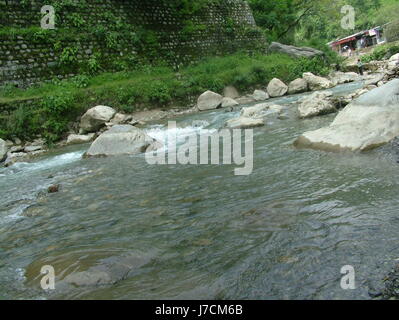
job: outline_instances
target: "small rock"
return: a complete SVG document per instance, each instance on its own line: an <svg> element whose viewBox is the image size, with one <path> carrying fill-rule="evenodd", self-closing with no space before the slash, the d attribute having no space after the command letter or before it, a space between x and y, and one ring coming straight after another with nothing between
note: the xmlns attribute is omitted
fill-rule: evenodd
<svg viewBox="0 0 399 320"><path fill-rule="evenodd" d="M41 150L44 148L41 146L28 146L24 148L24 151L27 152L32 152L36 151Z"/></svg>
<svg viewBox="0 0 399 320"><path fill-rule="evenodd" d="M226 97L224 98L223 99L221 104L222 108L231 107L233 107L239 105L239 103L233 99L231 98Z"/></svg>
<svg viewBox="0 0 399 320"><path fill-rule="evenodd" d="M54 185L52 185L48 187L47 192L50 193L57 193L59 191L60 185L58 184Z"/></svg>
<svg viewBox="0 0 399 320"><path fill-rule="evenodd" d="M95 135L96 134L92 133L87 135L82 135L70 134L67 139L67 143L68 145L75 144L80 144L87 143L93 140L93 139Z"/></svg>

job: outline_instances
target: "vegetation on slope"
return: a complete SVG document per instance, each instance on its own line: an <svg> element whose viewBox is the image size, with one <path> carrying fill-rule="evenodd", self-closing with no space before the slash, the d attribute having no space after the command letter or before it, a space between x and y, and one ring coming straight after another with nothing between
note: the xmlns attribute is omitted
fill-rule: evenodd
<svg viewBox="0 0 399 320"><path fill-rule="evenodd" d="M207 90L221 92L226 85L234 85L242 92L247 92L259 87L264 87L272 78L276 77L288 82L302 76L302 72L312 72L325 76L329 71L327 62L319 58L315 59L294 59L288 56L279 54L256 54L238 53L231 56L207 58L193 65L182 68L178 73L168 66L153 66L143 65L134 70L115 73L105 73L95 76L81 75L69 80L61 81L56 81L36 87L24 90L7 86L2 88L0 94L0 104L12 105L22 100L35 100L28 106L20 107L8 114L4 113L0 116L0 137L4 139L16 137L28 139L38 134L42 135L50 142L58 141L68 130L70 123L90 107L99 104L109 105L125 112L139 111L145 108L157 107L166 108L173 106L187 107L190 102L190 98L195 99L198 95Z"/></svg>

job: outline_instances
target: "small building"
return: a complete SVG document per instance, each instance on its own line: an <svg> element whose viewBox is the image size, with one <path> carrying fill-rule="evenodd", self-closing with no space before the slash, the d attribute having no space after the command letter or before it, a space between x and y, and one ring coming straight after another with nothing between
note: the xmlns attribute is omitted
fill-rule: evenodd
<svg viewBox="0 0 399 320"><path fill-rule="evenodd" d="M384 33L382 27L376 27L369 30L362 31L346 37L333 41L327 44L331 47L332 51L333 50L343 55L349 54L357 50L383 43L385 42Z"/></svg>

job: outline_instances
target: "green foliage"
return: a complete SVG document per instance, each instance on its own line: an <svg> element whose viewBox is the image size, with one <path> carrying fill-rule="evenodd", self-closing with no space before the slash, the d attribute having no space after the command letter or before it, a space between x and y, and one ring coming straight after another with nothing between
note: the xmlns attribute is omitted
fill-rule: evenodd
<svg viewBox="0 0 399 320"><path fill-rule="evenodd" d="M63 49L60 55L60 61L62 64L66 64L66 65L75 63L78 61L77 56L77 54L79 50L77 47L67 47Z"/></svg>
<svg viewBox="0 0 399 320"><path fill-rule="evenodd" d="M374 50L371 54L365 55L361 57L361 61L365 63L376 60L382 60L388 58L397 53L399 53L399 45L390 44L387 44L376 47Z"/></svg>

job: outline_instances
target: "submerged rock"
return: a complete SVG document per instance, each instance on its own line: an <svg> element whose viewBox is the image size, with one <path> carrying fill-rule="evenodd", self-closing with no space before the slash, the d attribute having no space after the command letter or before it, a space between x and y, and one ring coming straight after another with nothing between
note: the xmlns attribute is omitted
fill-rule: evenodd
<svg viewBox="0 0 399 320"><path fill-rule="evenodd" d="M320 77L309 72L303 74L303 80L304 78L307 82L309 86L310 90L314 91L319 90L332 88L334 85L331 81L326 78Z"/></svg>
<svg viewBox="0 0 399 320"><path fill-rule="evenodd" d="M116 112L113 108L105 106L97 106L90 109L82 116L80 123L80 128L85 132L95 132L97 131L113 118Z"/></svg>
<svg viewBox="0 0 399 320"><path fill-rule="evenodd" d="M0 162L4 161L5 160L7 155L8 149L6 142L7 141L5 141L1 139L0 140Z"/></svg>
<svg viewBox="0 0 399 320"><path fill-rule="evenodd" d="M327 100L327 98L332 96L332 92L314 92L314 93L304 98L298 108L300 118L308 118L320 115L331 113L337 111L334 105L331 101Z"/></svg>
<svg viewBox="0 0 399 320"><path fill-rule="evenodd" d="M54 184L56 185L52 185L48 187L47 192L50 193L57 193L59 191L60 185L58 184Z"/></svg>
<svg viewBox="0 0 399 320"><path fill-rule="evenodd" d="M248 107L244 107L241 111L241 112L240 116L246 118L262 118L264 114L265 111L269 108L269 104L267 103L262 103L254 106Z"/></svg>
<svg viewBox="0 0 399 320"><path fill-rule="evenodd" d="M295 146L302 148L309 148L328 151L366 151L380 146L389 142L399 135L399 79L395 79L382 86L377 88L362 95L342 110L328 127L321 128L317 130L306 132L303 134L294 142Z"/></svg>
<svg viewBox="0 0 399 320"><path fill-rule="evenodd" d="M221 95L211 91L207 91L201 95L198 99L197 105L199 110L202 111L216 109L221 106L221 105L223 98Z"/></svg>
<svg viewBox="0 0 399 320"><path fill-rule="evenodd" d="M263 119L257 119L245 117L241 117L233 119L230 120L226 122L226 127L232 129L245 129L263 126L265 125Z"/></svg>
<svg viewBox="0 0 399 320"><path fill-rule="evenodd" d="M285 95L288 91L288 87L285 83L280 80L276 78L273 78L269 83L267 87L267 91L270 97L280 97Z"/></svg>
<svg viewBox="0 0 399 320"><path fill-rule="evenodd" d="M281 105L279 105L268 103L263 103L250 107L246 107L242 109L240 116L246 118L258 119L262 119L271 114L277 113L280 114L285 107Z"/></svg>
<svg viewBox="0 0 399 320"><path fill-rule="evenodd" d="M85 155L87 157L100 156L129 155L147 152L147 150L155 150L161 147L162 143L148 136L144 131L130 125L116 125L99 136L93 143Z"/></svg>

